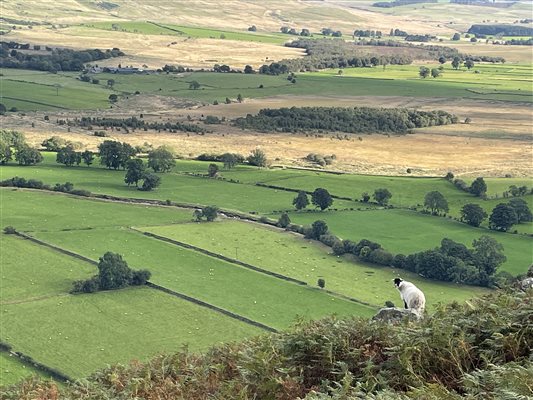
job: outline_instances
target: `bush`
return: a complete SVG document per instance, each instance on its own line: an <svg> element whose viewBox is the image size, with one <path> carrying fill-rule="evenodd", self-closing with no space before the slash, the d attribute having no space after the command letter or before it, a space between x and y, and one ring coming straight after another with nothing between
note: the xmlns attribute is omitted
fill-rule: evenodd
<svg viewBox="0 0 533 400"><path fill-rule="evenodd" d="M326 284L325 280L323 278L319 278L317 282L317 286L321 288L321 289L325 288L325 284Z"/></svg>
<svg viewBox="0 0 533 400"><path fill-rule="evenodd" d="M346 251L343 242L339 240L335 241L332 247L333 253L336 255L342 255L346 253Z"/></svg>
<svg viewBox="0 0 533 400"><path fill-rule="evenodd" d="M12 226L5 226L3 230L5 234L15 234L17 233L16 229Z"/></svg>
<svg viewBox="0 0 533 400"><path fill-rule="evenodd" d="M393 255L390 253L381 248L379 248L372 251L371 252L368 257L368 260L373 263L380 265L386 266L390 266L392 264L393 260Z"/></svg>
<svg viewBox="0 0 533 400"><path fill-rule="evenodd" d="M143 270L139 270L133 271L132 276L131 284L136 286L145 285L150 278L151 276L151 272L145 269L141 269Z"/></svg>
<svg viewBox="0 0 533 400"><path fill-rule="evenodd" d="M324 244L330 247L333 247L334 244L341 241L336 236L332 234L326 233L327 234L323 234L318 237L318 240Z"/></svg>

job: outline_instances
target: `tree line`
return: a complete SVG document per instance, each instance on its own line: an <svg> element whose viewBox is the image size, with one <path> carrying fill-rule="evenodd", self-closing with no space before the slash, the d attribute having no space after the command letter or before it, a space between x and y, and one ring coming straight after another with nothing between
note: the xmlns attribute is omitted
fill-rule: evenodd
<svg viewBox="0 0 533 400"><path fill-rule="evenodd" d="M47 46L48 54L34 54L29 49L29 44L22 44L15 42L6 42L2 41L0 44L0 68L16 68L45 71L54 73L62 71L83 71L85 63L116 57L124 56L125 54L117 48L109 49L104 51L99 49L77 50L57 48L52 49Z"/></svg>
<svg viewBox="0 0 533 400"><path fill-rule="evenodd" d="M194 124L182 123L177 121L173 122L148 122L143 119L135 117L122 118L96 117L82 117L80 118L76 118L67 122L68 126L78 126L92 129L92 126L97 126L105 128L122 128L126 130L131 129L133 130L138 129L148 130L149 129L161 131L180 131L198 133L204 133L207 131L202 127Z"/></svg>
<svg viewBox="0 0 533 400"><path fill-rule="evenodd" d="M440 110L432 111L417 111L398 108L394 109L359 107L350 108L332 107L290 107L292 108L269 109L261 109L257 115L249 114L245 117L238 118L234 121L235 125L244 129L254 129L265 132L271 131L290 132L296 132L314 130L340 131L350 133L406 133L411 129L430 126L452 124L458 121L456 116Z"/></svg>
<svg viewBox="0 0 533 400"><path fill-rule="evenodd" d="M510 36L533 36L533 28L524 26L507 24L474 24L469 28L468 33L471 34L493 35Z"/></svg>

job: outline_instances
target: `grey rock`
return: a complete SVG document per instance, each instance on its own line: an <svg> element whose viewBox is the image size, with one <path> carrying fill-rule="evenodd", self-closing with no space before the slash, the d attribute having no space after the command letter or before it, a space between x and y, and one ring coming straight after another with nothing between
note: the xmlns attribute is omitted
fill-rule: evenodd
<svg viewBox="0 0 533 400"><path fill-rule="evenodd" d="M378 312L372 319L372 320L388 322L389 323L397 323L401 322L404 318L408 318L411 321L418 321L423 317L417 311L410 309L405 309L394 307L388 307L384 308L381 308Z"/></svg>

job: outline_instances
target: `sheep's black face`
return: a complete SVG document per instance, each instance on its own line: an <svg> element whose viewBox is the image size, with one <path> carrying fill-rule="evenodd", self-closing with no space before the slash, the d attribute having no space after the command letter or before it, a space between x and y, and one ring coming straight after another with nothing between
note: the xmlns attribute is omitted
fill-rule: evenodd
<svg viewBox="0 0 533 400"><path fill-rule="evenodd" d="M399 287L399 286L402 281L403 280L399 278L395 278L394 281L395 286L398 287Z"/></svg>

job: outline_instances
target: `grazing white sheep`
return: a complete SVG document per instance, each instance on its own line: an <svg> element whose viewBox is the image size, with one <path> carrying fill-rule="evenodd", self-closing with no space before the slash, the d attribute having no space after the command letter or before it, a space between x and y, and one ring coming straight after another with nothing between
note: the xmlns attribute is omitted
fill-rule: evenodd
<svg viewBox="0 0 533 400"><path fill-rule="evenodd" d="M401 298L404 303L405 309L411 309L415 311L420 314L422 314L424 310L426 301L423 292L419 289L411 282L405 281L400 278L395 278L394 283L400 293Z"/></svg>

